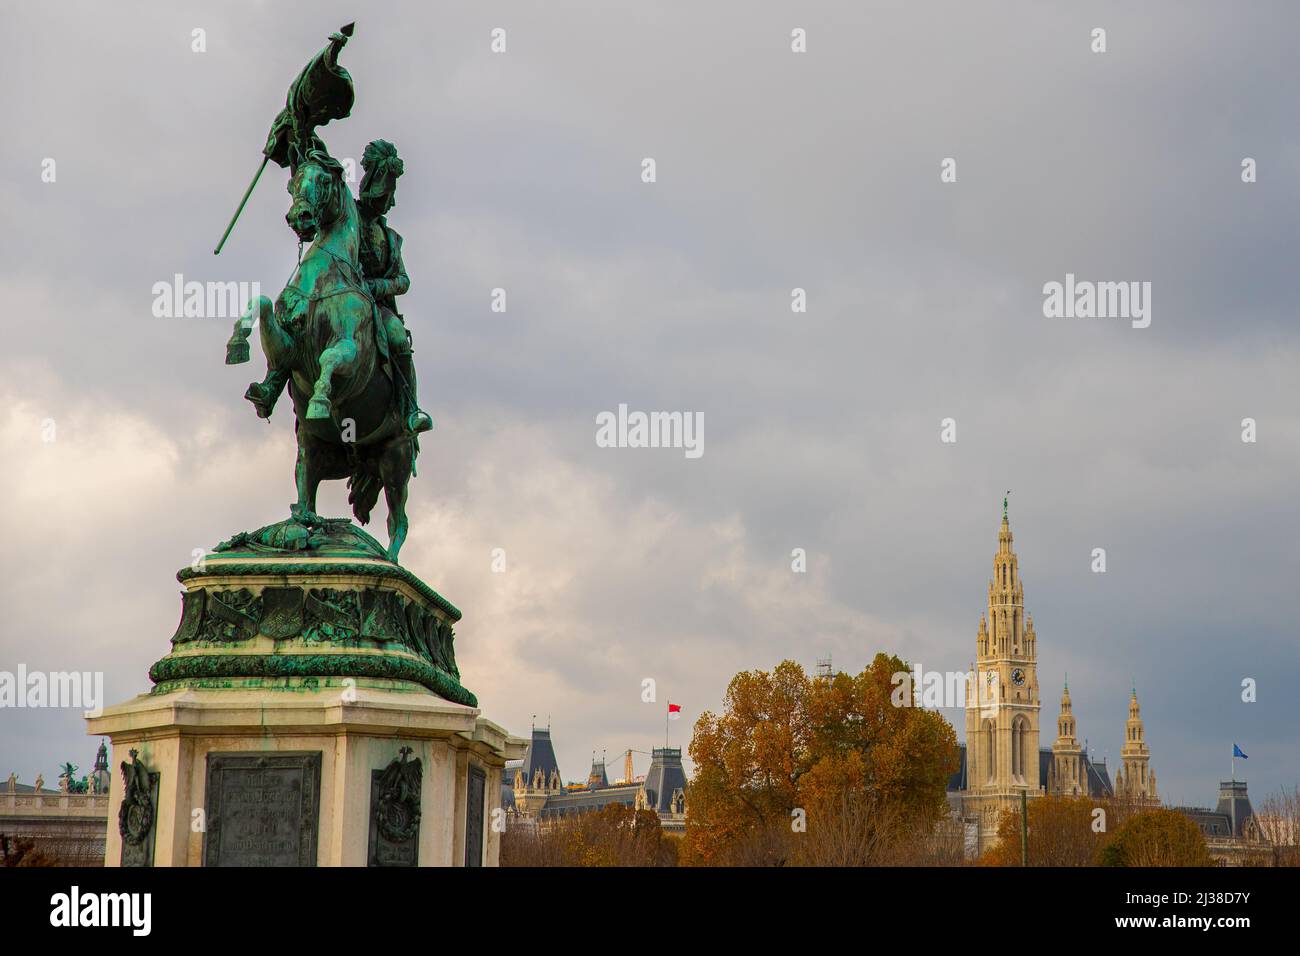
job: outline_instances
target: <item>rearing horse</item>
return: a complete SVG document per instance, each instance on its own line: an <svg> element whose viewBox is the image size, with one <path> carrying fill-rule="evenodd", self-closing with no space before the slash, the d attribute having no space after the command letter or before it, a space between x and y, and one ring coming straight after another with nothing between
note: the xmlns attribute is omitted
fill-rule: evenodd
<svg viewBox="0 0 1300 956"><path fill-rule="evenodd" d="M350 504L359 523L367 524L382 485L388 507L389 559L396 563L409 526L404 505L419 443L402 421L387 363L386 339L377 325L377 308L363 281L359 261L360 221L356 203L344 182L341 166L324 152L313 150L293 172L288 188L293 201L285 219L302 242L312 242L291 279L274 303L264 295L253 301L237 323L227 349L227 365L248 361L247 339L256 320L268 368L267 382L251 384L247 396L267 418L285 374L295 411L298 450L295 472L298 499L291 512L299 518L314 519L318 486L322 480L348 478Z"/></svg>

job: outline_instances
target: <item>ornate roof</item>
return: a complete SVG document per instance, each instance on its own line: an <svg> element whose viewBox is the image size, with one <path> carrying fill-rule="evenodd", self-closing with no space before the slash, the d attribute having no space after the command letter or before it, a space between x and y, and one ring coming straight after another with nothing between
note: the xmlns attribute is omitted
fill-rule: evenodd
<svg viewBox="0 0 1300 956"><path fill-rule="evenodd" d="M526 785L531 785L538 769L542 771L543 784L548 786L553 774L559 775L557 758L553 747L549 728L533 727L531 740L523 761L522 768Z"/></svg>
<svg viewBox="0 0 1300 956"><path fill-rule="evenodd" d="M660 813L672 813L672 800L675 793L680 790L685 793L687 782L682 761L682 752L680 748L654 748L652 752L652 762L644 782L648 805Z"/></svg>

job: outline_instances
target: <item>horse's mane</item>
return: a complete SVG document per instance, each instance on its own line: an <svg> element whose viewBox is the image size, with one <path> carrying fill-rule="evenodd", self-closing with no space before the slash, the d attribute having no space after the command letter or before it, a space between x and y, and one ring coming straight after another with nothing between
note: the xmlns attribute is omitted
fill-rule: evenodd
<svg viewBox="0 0 1300 956"><path fill-rule="evenodd" d="M322 149L310 149L301 165L315 165L324 169L334 176L342 183L344 170L341 163Z"/></svg>

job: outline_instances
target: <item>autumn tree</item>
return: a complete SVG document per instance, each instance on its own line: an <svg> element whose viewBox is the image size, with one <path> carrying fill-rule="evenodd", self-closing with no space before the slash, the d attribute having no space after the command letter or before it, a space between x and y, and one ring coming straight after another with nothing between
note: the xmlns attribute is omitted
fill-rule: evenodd
<svg viewBox="0 0 1300 956"><path fill-rule="evenodd" d="M696 768L691 787L686 839L691 863L709 865L731 862L743 846L759 855L743 861L758 864L782 864L788 855L785 836L790 826L792 812L799 806L799 780L808 770L809 733L806 706L811 684L801 666L786 660L772 672L754 671L737 674L728 687L721 716L706 711L697 719L689 751Z"/></svg>
<svg viewBox="0 0 1300 956"><path fill-rule="evenodd" d="M911 812L900 800L866 789L853 787L820 802L816 814L805 833L786 837L791 845L793 864L809 866L852 867L908 865L959 865L965 862L964 831L959 822L945 817L935 820L928 815Z"/></svg>
<svg viewBox="0 0 1300 956"><path fill-rule="evenodd" d="M1103 866L1134 867L1197 867L1214 865L1202 833L1197 825L1183 813L1168 809L1155 809L1137 813L1116 829L1100 850L1099 864Z"/></svg>
<svg viewBox="0 0 1300 956"><path fill-rule="evenodd" d="M1105 840L1105 833L1096 829L1099 823L1104 826L1106 810L1096 800L1058 796L1044 796L1027 801L1028 849L1029 866L1094 866L1099 851ZM1020 809L1003 812L999 822L997 843L980 858L982 864L996 866L1022 866L1021 820ZM1096 812L1100 809L1103 815L1099 817Z"/></svg>
<svg viewBox="0 0 1300 956"><path fill-rule="evenodd" d="M860 675L837 674L830 680L819 680L812 685L807 711L810 724L810 756L812 765L803 788L807 800L814 808L846 791L866 791L897 804L907 813L931 821L947 810L946 793L948 779L960 767L954 728L939 713L912 706L895 706L895 675L908 672L908 666L897 658L880 653Z"/></svg>
<svg viewBox="0 0 1300 956"><path fill-rule="evenodd" d="M904 846L918 847L946 810L946 781L959 765L954 730L939 713L891 702L895 675L909 670L899 658L881 654L860 674L811 679L797 663L784 661L771 672L757 671L739 673L728 686L722 714L703 713L696 723L689 751L695 766L690 795L684 859L703 865L782 865L839 861L850 865L899 861Z"/></svg>
<svg viewBox="0 0 1300 956"><path fill-rule="evenodd" d="M652 867L677 865L677 840L663 833L658 815L653 810L633 808L622 804L610 804L601 809L566 817L544 819L536 824L508 826L502 838L500 862L502 866L617 867Z"/></svg>

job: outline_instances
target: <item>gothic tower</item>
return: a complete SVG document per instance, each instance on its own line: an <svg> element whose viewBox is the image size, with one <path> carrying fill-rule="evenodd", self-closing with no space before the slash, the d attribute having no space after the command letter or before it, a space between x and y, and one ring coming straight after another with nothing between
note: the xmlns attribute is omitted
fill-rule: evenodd
<svg viewBox="0 0 1300 956"><path fill-rule="evenodd" d="M1129 704L1125 743L1121 749L1121 766L1116 773L1115 792L1117 797L1145 803L1158 803L1155 774L1149 767L1150 755L1144 736L1144 729L1136 692L1134 687Z"/></svg>
<svg viewBox="0 0 1300 956"><path fill-rule="evenodd" d="M1079 796L1088 793L1083 750L1077 740L1076 731L1067 679L1064 686L1058 723L1058 736L1053 745L1053 757L1047 789L1050 794L1068 796Z"/></svg>
<svg viewBox="0 0 1300 956"><path fill-rule="evenodd" d="M1040 696L1036 675L1036 638L1032 620L1025 612L1022 586L1005 506L994 561L994 576L988 586L988 606L977 633L977 664L967 691L966 718L967 788L964 803L968 812L981 814L986 824L982 829L996 833L996 819L1000 810L1018 808L1022 790L1031 798L1040 796L1039 749Z"/></svg>

